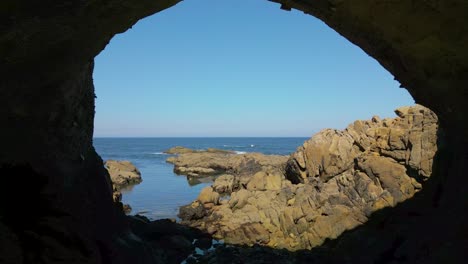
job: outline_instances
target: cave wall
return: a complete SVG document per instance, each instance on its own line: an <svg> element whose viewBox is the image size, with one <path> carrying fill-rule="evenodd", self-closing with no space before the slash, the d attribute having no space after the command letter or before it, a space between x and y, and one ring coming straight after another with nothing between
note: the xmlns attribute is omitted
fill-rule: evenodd
<svg viewBox="0 0 468 264"><path fill-rule="evenodd" d="M0 3L0 70L2 77L0 84L0 174L4 182L0 229L5 230L0 238L1 244L13 237L22 243L9 245L17 249L17 257L34 260L43 257L42 253L32 252L24 242L37 239L47 245L41 238L44 233L54 233L53 241L66 241L75 249L80 242L86 246L76 254L85 256L83 262L125 262L125 248L131 245L122 213L115 210L111 200L109 179L92 145L94 106L94 89L92 81L93 59L107 44L114 35L125 31L140 19L176 4L179 0L77 0L69 1L47 0L42 1L4 0ZM417 102L430 108L436 112L441 123L441 138L438 156L435 161L434 178L421 196L426 211L437 211L452 218L466 219L467 202L465 198L467 151L467 102L468 73L468 2L462 0L440 1L425 0L405 1L337 0L273 0L282 4L282 9L295 8L317 17L376 59L385 68L408 90ZM445 226L447 233L465 232L461 224ZM50 223L44 226L16 220L30 216L28 211L35 215L31 221ZM36 202L20 204L13 198L22 196ZM434 219L425 224L432 229L438 226ZM24 212L18 212L13 205L23 205ZM31 183L38 188L21 188ZM59 254L58 249L47 254L51 256ZM57 244L50 242L50 247L58 248ZM41 205L41 210L29 210ZM42 203L40 197L48 197ZM26 226L30 232L24 232Z"/></svg>

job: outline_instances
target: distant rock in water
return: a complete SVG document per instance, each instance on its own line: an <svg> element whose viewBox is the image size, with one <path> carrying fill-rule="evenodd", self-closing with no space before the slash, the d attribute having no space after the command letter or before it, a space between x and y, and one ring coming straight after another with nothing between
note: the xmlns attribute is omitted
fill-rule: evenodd
<svg viewBox="0 0 468 264"><path fill-rule="evenodd" d="M131 185L142 183L142 179L140 171L129 161L123 161L109 160L104 163L105 168L108 170L113 186L113 200L126 214L130 213L131 209L130 205L124 205L121 203L122 197L120 190Z"/></svg>
<svg viewBox="0 0 468 264"><path fill-rule="evenodd" d="M177 146L164 151L164 153L169 154L177 154L196 153L219 153L230 154L234 154L236 153L235 151L225 150L213 148L209 148L205 150L195 150L188 148L180 146Z"/></svg>
<svg viewBox="0 0 468 264"><path fill-rule="evenodd" d="M218 178L211 187L205 188L191 207L182 207L180 216L183 224L200 229L229 244L260 245L291 250L309 249L320 245L327 239L334 239L347 230L352 229L366 222L372 213L386 207L391 207L411 197L422 188L425 180L431 175L432 161L437 149L437 117L432 111L419 105L404 107L395 110L398 117L382 119L375 117L367 121L356 121L343 131L326 129L318 133L308 140L291 155L284 165L284 170L259 170L247 175L224 175ZM226 199L221 199L217 194L231 195ZM180 165L189 163L180 161Z"/></svg>
<svg viewBox="0 0 468 264"><path fill-rule="evenodd" d="M271 170L284 171L285 164L288 159L288 156L270 155L266 155L259 153L255 153L237 154L232 151L213 149L210 148L205 151L194 151L190 152L184 148L183 153L177 156L169 157L166 161L175 165L174 172L178 174L194 177L199 177L224 174L251 175L262 170Z"/></svg>
<svg viewBox="0 0 468 264"><path fill-rule="evenodd" d="M171 148L165 151L164 152L164 153L169 154L176 154L191 153L196 152L195 150L180 146L176 146L176 147Z"/></svg>
<svg viewBox="0 0 468 264"><path fill-rule="evenodd" d="M112 182L117 189L121 189L130 185L137 184L141 182L142 180L140 171L129 161L123 161L109 160L104 163L105 168L108 170Z"/></svg>

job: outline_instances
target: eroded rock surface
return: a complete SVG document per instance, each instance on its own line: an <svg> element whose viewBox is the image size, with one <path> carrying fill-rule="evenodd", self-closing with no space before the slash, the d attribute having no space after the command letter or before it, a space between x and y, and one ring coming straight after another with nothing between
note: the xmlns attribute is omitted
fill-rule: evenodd
<svg viewBox="0 0 468 264"><path fill-rule="evenodd" d="M194 203L202 214L189 218L182 217L184 223L208 232L217 238L233 244L260 245L291 250L309 249L320 245L327 239L334 239L343 233L365 223L373 212L386 207L391 207L414 196L421 189L424 182L431 174L432 159L436 151L437 118L433 112L419 105L404 107L396 110L398 117L385 119L374 117L370 120L355 122L342 131L328 129L320 132L304 143L288 160L285 173L262 171L246 176L223 175L210 187L206 187ZM231 194L228 200L219 200L219 194Z"/></svg>

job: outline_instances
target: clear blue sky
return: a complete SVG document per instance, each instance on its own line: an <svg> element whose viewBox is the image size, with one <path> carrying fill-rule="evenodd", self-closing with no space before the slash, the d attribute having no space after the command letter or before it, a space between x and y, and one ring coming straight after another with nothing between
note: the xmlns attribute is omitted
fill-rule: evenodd
<svg viewBox="0 0 468 264"><path fill-rule="evenodd" d="M393 111L398 106L413 104L414 100L405 89L398 88L399 83L372 58L314 17L296 11L288 12L279 9L279 5L263 0L186 0L169 9L142 20L125 33L115 36L103 52L97 56L94 75L97 98L96 103L95 136L153 136L157 137L174 136L309 136L324 128L343 128L356 119L367 119L374 115L385 117L394 116Z"/></svg>

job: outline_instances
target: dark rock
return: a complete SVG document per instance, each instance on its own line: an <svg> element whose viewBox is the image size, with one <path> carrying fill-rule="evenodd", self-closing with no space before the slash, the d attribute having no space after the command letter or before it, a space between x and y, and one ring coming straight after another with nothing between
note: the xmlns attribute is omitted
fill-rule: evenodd
<svg viewBox="0 0 468 264"><path fill-rule="evenodd" d="M125 214L130 214L132 210L132 207L128 204L123 204L123 210Z"/></svg>
<svg viewBox="0 0 468 264"><path fill-rule="evenodd" d="M197 220L202 218L206 215L206 211L202 203L201 203L197 201L189 205L183 206L180 207L178 217L184 220L190 221L191 220Z"/></svg>
<svg viewBox="0 0 468 264"><path fill-rule="evenodd" d="M176 235L168 237L166 242L168 247L178 252L182 255L188 255L194 250L194 246L193 246L191 241L185 237L181 235Z"/></svg>
<svg viewBox="0 0 468 264"><path fill-rule="evenodd" d="M212 238L210 237L201 237L194 243L195 247L197 247L203 250L207 250L207 249L211 248L212 244Z"/></svg>

